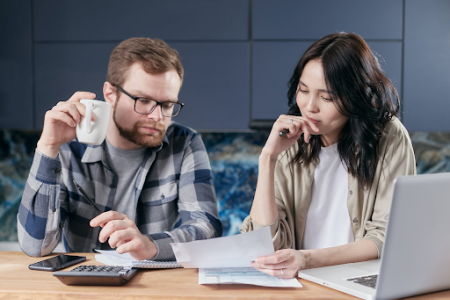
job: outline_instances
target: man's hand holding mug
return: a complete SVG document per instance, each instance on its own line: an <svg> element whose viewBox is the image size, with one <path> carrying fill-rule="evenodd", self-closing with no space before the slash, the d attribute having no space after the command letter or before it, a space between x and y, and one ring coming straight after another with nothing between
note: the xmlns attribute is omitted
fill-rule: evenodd
<svg viewBox="0 0 450 300"><path fill-rule="evenodd" d="M50 157L57 157L61 145L72 140L76 137L83 143L100 145L105 139L110 117L111 105L103 101L94 100L95 94L88 92L75 92L68 101L61 101L46 113L44 123L43 131L40 140L38 141L37 148L41 153ZM89 102L89 107L92 108L91 113L91 123L87 124L84 119L87 111L86 102ZM91 129L90 134L85 130L90 124Z"/></svg>

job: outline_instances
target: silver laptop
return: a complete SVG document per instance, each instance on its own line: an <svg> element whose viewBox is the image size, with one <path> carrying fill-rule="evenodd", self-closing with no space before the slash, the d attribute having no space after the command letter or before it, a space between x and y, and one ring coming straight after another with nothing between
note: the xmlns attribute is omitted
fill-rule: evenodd
<svg viewBox="0 0 450 300"><path fill-rule="evenodd" d="M398 177L394 182L394 190L384 246L381 259L362 262L304 270L298 273L298 277L365 299L392 299L450 289L450 173Z"/></svg>

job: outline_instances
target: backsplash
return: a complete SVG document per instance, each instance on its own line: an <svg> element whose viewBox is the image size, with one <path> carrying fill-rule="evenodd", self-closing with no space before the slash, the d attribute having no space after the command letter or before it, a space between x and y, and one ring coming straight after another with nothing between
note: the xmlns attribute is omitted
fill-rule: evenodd
<svg viewBox="0 0 450 300"><path fill-rule="evenodd" d="M224 235L233 235L239 233L239 228L242 221L249 213L256 186L258 170L258 156L268 136L268 132L251 132L247 133L202 133L202 137L208 152L213 173L220 218L223 224ZM16 217L21 197L29 171L40 132L18 131L5 131L0 131L0 241L17 241ZM417 174L429 173L450 172L450 133L439 133L414 132L410 133L417 161Z"/></svg>

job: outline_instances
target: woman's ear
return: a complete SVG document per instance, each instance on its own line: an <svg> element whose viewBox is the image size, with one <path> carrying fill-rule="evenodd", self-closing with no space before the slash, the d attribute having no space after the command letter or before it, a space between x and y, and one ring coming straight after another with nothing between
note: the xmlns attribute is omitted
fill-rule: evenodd
<svg viewBox="0 0 450 300"><path fill-rule="evenodd" d="M117 99L117 92L116 94L117 89L112 84L107 81L104 84L103 90L105 101L109 103L114 107L115 103Z"/></svg>

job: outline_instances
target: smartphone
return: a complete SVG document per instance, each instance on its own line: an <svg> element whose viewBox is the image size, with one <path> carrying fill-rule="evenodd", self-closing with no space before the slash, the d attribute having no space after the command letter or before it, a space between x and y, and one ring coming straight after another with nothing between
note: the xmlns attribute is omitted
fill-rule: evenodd
<svg viewBox="0 0 450 300"><path fill-rule="evenodd" d="M61 254L57 256L40 261L29 265L29 269L33 270L52 271L56 271L84 261L86 260L86 256L77 256Z"/></svg>

